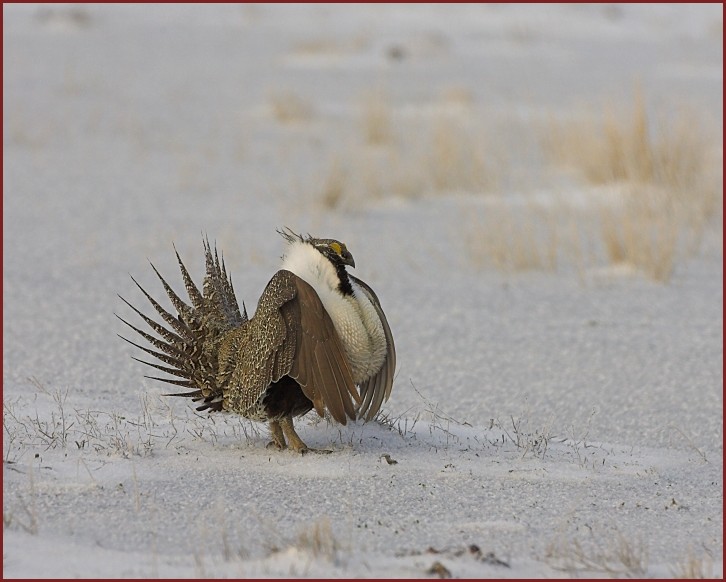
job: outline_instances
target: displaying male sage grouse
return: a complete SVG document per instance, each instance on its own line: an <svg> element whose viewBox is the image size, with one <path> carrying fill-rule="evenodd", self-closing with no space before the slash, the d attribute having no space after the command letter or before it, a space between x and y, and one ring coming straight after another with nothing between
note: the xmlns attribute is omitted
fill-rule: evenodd
<svg viewBox="0 0 726 582"><path fill-rule="evenodd" d="M346 271L346 266L355 267L354 259L344 244L336 240L299 236L288 230L279 232L289 243L280 270L275 273L263 292L253 318L248 318L245 307L240 311L223 259L204 241L206 271L202 292L197 288L177 252L176 256L191 305L184 302L151 264L178 314L168 312L132 278L168 327L148 317L121 297L159 336L153 336L120 319L160 351L146 348L122 338L160 360L165 365L137 360L180 379L148 377L185 387L192 391L172 395L191 397L193 401L204 401L196 410L231 411L256 421L269 421L273 445L282 450L288 446L302 454L309 450L294 430L292 418L306 413L314 407L321 417L326 409L336 421L345 425L348 419L372 419L391 392L395 366L395 348L390 328L376 295L368 285Z"/></svg>

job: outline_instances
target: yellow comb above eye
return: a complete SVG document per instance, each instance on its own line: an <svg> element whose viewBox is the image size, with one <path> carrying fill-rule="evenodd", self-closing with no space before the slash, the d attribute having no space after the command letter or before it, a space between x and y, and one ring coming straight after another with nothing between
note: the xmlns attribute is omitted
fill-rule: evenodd
<svg viewBox="0 0 726 582"><path fill-rule="evenodd" d="M331 242L329 246L338 256L342 255L343 249L343 247L337 242Z"/></svg>

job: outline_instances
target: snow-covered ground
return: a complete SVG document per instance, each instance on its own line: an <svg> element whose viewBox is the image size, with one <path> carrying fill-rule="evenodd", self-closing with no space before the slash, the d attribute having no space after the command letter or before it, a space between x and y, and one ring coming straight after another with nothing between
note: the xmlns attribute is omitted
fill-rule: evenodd
<svg viewBox="0 0 726 582"><path fill-rule="evenodd" d="M518 182L503 180L497 192L430 192L420 197L368 192L379 176L357 170L355 183L336 182L330 169L358 158L365 131L374 131L375 92L396 122L419 123L437 106L476 112L506 128L496 148L511 158L527 120L566 115L577 107L630 96L639 82L650 106L687 104L722 132L722 5L400 5L40 6L4 4L3 243L3 573L5 577L439 577L516 577L721 575L723 570L723 261L721 222L708 227L698 253L680 258L666 283L603 262L553 270L503 272L473 261L471 219L494 204L516 204ZM381 299L397 342L398 372L382 421L339 426L310 414L296 422L303 441L334 454L305 456L268 450L266 428L233 416L197 414L188 402L163 397L166 388L145 378L113 312L132 317L116 293L142 307L144 300L127 274L161 297L147 258L180 290L172 242L198 280L202 272L202 232L216 240L250 312L285 248L275 229L283 226L345 241L357 260L355 274L371 284ZM569 193L585 206L597 193L582 184ZM338 203L336 185L358 192ZM372 159L388 150L372 145Z"/></svg>

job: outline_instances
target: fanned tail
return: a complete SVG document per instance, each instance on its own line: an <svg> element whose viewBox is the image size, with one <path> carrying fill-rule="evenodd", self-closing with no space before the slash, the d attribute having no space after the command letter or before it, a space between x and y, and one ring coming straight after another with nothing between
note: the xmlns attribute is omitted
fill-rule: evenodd
<svg viewBox="0 0 726 582"><path fill-rule="evenodd" d="M193 390L167 395L188 397L195 401L204 400L197 410L222 410L224 381L219 372L217 357L219 344L226 333L247 323L248 319L246 310L240 311L234 291L223 261L205 237L203 241L206 271L202 292L195 285L178 252L174 248L188 298L189 304L179 297L155 267L151 264L174 308L176 315L166 310L132 277L134 282L167 326L145 315L120 295L121 300L137 314L156 335L145 332L117 315L123 323L143 338L156 349L147 348L119 335L122 339L159 360L162 364L150 362L137 358L132 358L173 377L147 376L145 377Z"/></svg>

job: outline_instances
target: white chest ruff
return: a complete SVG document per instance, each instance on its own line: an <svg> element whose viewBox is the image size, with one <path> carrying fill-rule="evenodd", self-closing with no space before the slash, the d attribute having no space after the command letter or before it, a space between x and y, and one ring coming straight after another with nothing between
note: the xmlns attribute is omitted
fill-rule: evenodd
<svg viewBox="0 0 726 582"><path fill-rule="evenodd" d="M281 268L291 271L311 285L316 291L331 318L341 340L350 364L354 383L359 384L365 381L379 371L386 357L387 345L382 323L374 306L360 287L351 280L354 296L344 296L337 290L338 282L337 274L331 263L309 244L301 243L292 243Z"/></svg>
<svg viewBox="0 0 726 582"><path fill-rule="evenodd" d="M384 331L379 317L373 305L359 286L351 281L354 291L354 296L341 296L337 301L333 301L330 305L324 304L331 318L342 341L351 366L353 378L356 384L363 382L380 370L385 358L387 346Z"/></svg>

